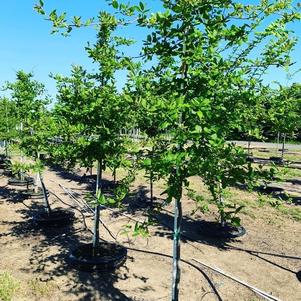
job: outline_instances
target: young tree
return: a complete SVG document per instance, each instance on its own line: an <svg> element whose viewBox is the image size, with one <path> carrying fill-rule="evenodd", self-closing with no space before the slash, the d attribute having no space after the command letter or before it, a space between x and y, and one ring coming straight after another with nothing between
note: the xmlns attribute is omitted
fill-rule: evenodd
<svg viewBox="0 0 301 301"><path fill-rule="evenodd" d="M131 122L128 99L117 92L115 81L115 74L117 70L126 69L131 65L130 60L120 54L119 48L130 44L129 40L114 36L113 32L116 28L116 21L113 15L104 12L99 14L99 31L95 45L87 45L88 56L98 65L98 72L94 74L86 72L82 67L73 67L71 77L56 76L58 93L54 114L58 124L64 126L57 132L62 141L59 147L64 153L63 157L70 156L72 164L79 162L87 166L92 166L93 162L97 160L97 177L95 194L98 201L95 207L93 239L93 254L97 255L101 246L99 242L99 222L101 205L107 204L107 200L102 190L102 172L108 164L112 164L112 158L120 157L124 139L120 135L121 129L125 128ZM118 197L124 196L123 192Z"/></svg>
<svg viewBox="0 0 301 301"><path fill-rule="evenodd" d="M15 105L12 101L5 97L4 97L0 99L0 141L4 141L5 151L5 156L8 157L8 152L9 142L15 137L16 133L16 119L14 114L15 110Z"/></svg>
<svg viewBox="0 0 301 301"><path fill-rule="evenodd" d="M21 143L24 142L28 136L30 136L34 130L33 125L39 120L41 112L45 111L45 107L49 101L45 95L45 88L43 84L35 80L32 73L27 73L21 70L16 73L16 82L6 82L4 89L10 91L15 110L16 121L18 125L18 129L15 137L19 144L20 148L22 151L21 159L21 163L23 163L23 154L24 148ZM21 172L21 180L27 180L23 178L24 172ZM27 144L25 148L29 147L31 146Z"/></svg>
<svg viewBox="0 0 301 301"><path fill-rule="evenodd" d="M245 5L236 1L168 0L162 1L163 10L159 12L148 11L143 4L131 6L114 0L111 5L120 11L123 16L118 23L124 24L132 22L133 17L137 12L137 22L139 26L148 28L150 32L144 43L142 54L151 64L155 79L154 85L159 87L160 95L164 96L164 105L167 113L165 121L159 119L158 126L167 130L172 138L166 149L160 153L169 176L167 192L169 201L174 200L175 205L174 222L174 250L172 295L171 300L178 300L180 275L179 271L182 206L181 200L184 186L188 186L188 177L200 170L194 167L205 159L209 149L214 150L214 141L218 140L217 146L225 145L227 137L240 118L235 112L237 104L241 98L241 91L255 89L262 80L262 75L268 71L270 66L282 67L291 65L289 54L297 42L290 33L287 24L301 18L291 1L269 1L263 0L253 5ZM59 15L52 11L50 18L56 30L63 28L68 32L81 23L68 22L65 14ZM35 7L40 13L45 14L42 1Z"/></svg>
<svg viewBox="0 0 301 301"><path fill-rule="evenodd" d="M289 87L285 87L279 84L279 90L271 90L272 94L268 101L269 110L268 111L269 120L271 124L274 133L281 133L283 138L281 153L281 160L283 163L284 156L285 142L287 135L292 135L297 129L300 122L300 116L299 112L300 104L300 99L295 96L293 90Z"/></svg>

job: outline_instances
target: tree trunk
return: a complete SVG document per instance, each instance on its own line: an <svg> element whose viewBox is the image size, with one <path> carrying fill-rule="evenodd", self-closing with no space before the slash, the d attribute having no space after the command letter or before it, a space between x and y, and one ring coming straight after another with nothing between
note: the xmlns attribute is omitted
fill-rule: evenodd
<svg viewBox="0 0 301 301"><path fill-rule="evenodd" d="M182 205L181 201L182 195L182 189L183 181L181 175L179 179L176 178L179 191L175 200L174 217L174 223L173 246L173 260L172 283L172 294L171 301L178 301L179 295L180 272L180 268L179 263L181 258L180 249L180 241L182 218ZM187 89L187 81L188 65L184 58L182 61L181 71L182 75L181 76L183 81L182 86L183 95L186 97ZM186 41L186 35L190 26L189 24L184 31L183 48L182 53L185 58L187 48ZM185 118L182 111L180 111L179 118L179 125L182 126ZM179 177L180 169L178 165L175 172L175 177ZM177 148L178 152L181 152L183 147L182 147L181 143L178 143Z"/></svg>
<svg viewBox="0 0 301 301"><path fill-rule="evenodd" d="M95 256L95 252L99 244L99 228L100 210L100 206L101 205L97 204L94 210L94 222L93 241L93 253ZM96 194L97 196L100 192L101 194L102 178L102 159L100 159L97 163L97 173L96 190Z"/></svg>
<svg viewBox="0 0 301 301"><path fill-rule="evenodd" d="M283 139L282 148L282 152L281 157L283 162L284 156L285 145L286 139L286 134L283 134Z"/></svg>
<svg viewBox="0 0 301 301"><path fill-rule="evenodd" d="M42 186L41 183L40 179L39 172L37 172L36 177L35 185L34 190L37 194L39 186L39 185ZM39 161L40 156L39 151L37 154L37 158Z"/></svg>
<svg viewBox="0 0 301 301"><path fill-rule="evenodd" d="M9 141L5 140L5 153L6 159L8 156L8 142Z"/></svg>
<svg viewBox="0 0 301 301"><path fill-rule="evenodd" d="M173 264L172 285L172 301L177 301L179 297L179 289L180 275L181 271L179 265L181 256L180 251L180 246L182 217L182 205L181 200L182 194L182 190L181 188L181 192L175 201L174 214L174 223L173 244Z"/></svg>
<svg viewBox="0 0 301 301"><path fill-rule="evenodd" d="M116 169L114 166L113 175L113 183L116 184Z"/></svg>
<svg viewBox="0 0 301 301"><path fill-rule="evenodd" d="M47 193L47 191L42 178L40 172L38 172L39 181L40 181L44 200L45 210L48 215L50 215L51 211L51 209Z"/></svg>
<svg viewBox="0 0 301 301"><path fill-rule="evenodd" d="M21 163L24 163L24 159L23 152L24 151L20 150L21 159ZM22 135L23 129L23 122L21 122L20 125L20 135Z"/></svg>
<svg viewBox="0 0 301 301"><path fill-rule="evenodd" d="M248 157L250 157L250 149L251 143L251 139L252 138L248 137Z"/></svg>
<svg viewBox="0 0 301 301"><path fill-rule="evenodd" d="M219 184L219 188L218 186L219 191L218 192L219 198L219 202L221 207L224 208L224 201L222 194L222 186L220 182ZM224 213L224 209L220 212L220 222L222 227L225 227L226 223Z"/></svg>
<svg viewBox="0 0 301 301"><path fill-rule="evenodd" d="M150 160L151 158L150 174L150 197L151 205L153 208L153 157L154 149L152 145L151 156Z"/></svg>

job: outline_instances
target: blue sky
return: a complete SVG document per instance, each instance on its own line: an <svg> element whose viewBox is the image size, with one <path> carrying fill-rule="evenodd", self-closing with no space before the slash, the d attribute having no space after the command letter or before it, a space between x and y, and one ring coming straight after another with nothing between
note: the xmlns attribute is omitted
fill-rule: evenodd
<svg viewBox="0 0 301 301"><path fill-rule="evenodd" d="M14 81L16 71L22 69L27 72L32 71L37 79L45 84L50 95L55 95L55 82L49 77L49 73L69 74L71 64L76 64L83 65L89 69L94 68L86 54L84 48L87 42L95 40L95 30L86 28L74 31L70 37L66 38L59 35L50 35L51 28L50 23L45 20L33 10L35 0L13 0L5 1L1 1L0 20L0 34L1 38L0 57L0 87L7 81ZM45 0L46 6L50 9L56 8L60 11L66 11L72 15L80 15L84 17L95 16L98 11L107 7L105 0ZM283 83L287 83L286 77L284 73L275 70L265 77L267 82L277 80ZM293 55L294 60L297 61L296 67L301 68L301 43L300 41ZM142 39L143 33L133 27L130 32L126 32L138 40ZM154 0L147 0L148 5L154 9L159 9L158 1ZM295 24L293 28L301 39L301 23ZM293 78L292 82L301 82L301 75L299 74ZM120 74L119 85L124 81L124 76ZM249 1L249 3L253 3L257 1Z"/></svg>

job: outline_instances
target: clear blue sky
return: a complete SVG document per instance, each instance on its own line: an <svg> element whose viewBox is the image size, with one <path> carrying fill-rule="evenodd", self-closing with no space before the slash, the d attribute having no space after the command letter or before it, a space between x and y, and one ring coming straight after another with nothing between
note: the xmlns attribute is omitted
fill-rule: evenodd
<svg viewBox="0 0 301 301"><path fill-rule="evenodd" d="M56 91L55 86L55 82L49 78L49 73L59 73L67 75L69 74L71 64L77 64L85 66L89 69L93 68L90 61L87 57L84 48L87 41L94 41L96 32L92 29L84 29L76 30L72 33L71 37L65 38L59 35L50 35L51 24L45 20L33 10L35 0L13 0L5 1L1 1L0 22L0 34L1 38L0 57L1 61L0 66L0 87L7 81L15 81L15 71L22 69L27 72L34 72L35 78L44 83L49 93L54 96ZM98 11L108 7L105 0L45 0L47 8L51 9L56 8L60 11L66 11L72 15L80 15L84 17L95 16ZM286 83L286 76L277 70L272 72L266 77L266 81L271 81L276 80ZM297 63L297 67L301 68L301 42L299 42L293 57ZM143 34L133 27L133 29L130 33L134 39L141 39ZM151 8L158 9L158 1L154 0L146 1ZM301 39L301 22L292 27L296 32ZM301 82L301 75L299 74L292 81ZM122 75L119 81L120 86L124 80ZM250 4L257 1L242 1Z"/></svg>

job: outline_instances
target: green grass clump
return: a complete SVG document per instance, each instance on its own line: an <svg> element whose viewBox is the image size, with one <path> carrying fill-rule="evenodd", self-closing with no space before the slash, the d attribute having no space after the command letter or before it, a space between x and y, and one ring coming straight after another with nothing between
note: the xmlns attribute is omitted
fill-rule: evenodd
<svg viewBox="0 0 301 301"><path fill-rule="evenodd" d="M3 301L11 301L16 291L18 290L19 286L19 282L7 272L2 272L4 273L0 273L0 300Z"/></svg>

